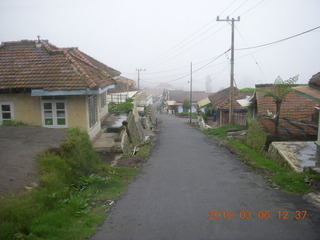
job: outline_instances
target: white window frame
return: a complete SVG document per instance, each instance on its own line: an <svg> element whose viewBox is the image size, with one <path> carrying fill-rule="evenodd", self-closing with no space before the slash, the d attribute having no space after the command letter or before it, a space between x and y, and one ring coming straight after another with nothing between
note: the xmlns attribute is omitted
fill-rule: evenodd
<svg viewBox="0 0 320 240"><path fill-rule="evenodd" d="M101 109L105 108L107 105L107 93L106 92L102 92L104 93L100 94L101 104Z"/></svg>
<svg viewBox="0 0 320 240"><path fill-rule="evenodd" d="M42 125L43 127L52 128L68 128L68 118L67 101L62 99L60 100L41 100L41 109L42 121ZM65 119L65 125L58 125L57 121L58 117L56 113L57 111L56 107L56 103L64 103ZM45 122L45 113L44 104L47 103L51 103L53 108L52 107L52 112L53 116L52 117L53 121L53 125L46 125Z"/></svg>
<svg viewBox="0 0 320 240"><path fill-rule="evenodd" d="M2 125L3 121L4 120L11 120L11 121L15 120L14 111L14 106L13 102L0 102L0 122ZM9 105L10 107L10 109L11 119L7 119L3 119L2 114L3 113L2 110L2 105Z"/></svg>
<svg viewBox="0 0 320 240"><path fill-rule="evenodd" d="M88 96L88 106L89 128L90 129L94 128L99 121L98 118L98 102L97 95L90 95L92 96ZM91 107L90 102L93 101L93 109L91 109ZM92 120L96 121L94 122L94 124ZM94 117L94 119L91 118Z"/></svg>

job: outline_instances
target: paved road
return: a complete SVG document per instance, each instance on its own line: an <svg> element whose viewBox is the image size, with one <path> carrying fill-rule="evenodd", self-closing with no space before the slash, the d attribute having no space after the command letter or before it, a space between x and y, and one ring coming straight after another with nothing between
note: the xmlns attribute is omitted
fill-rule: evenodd
<svg viewBox="0 0 320 240"><path fill-rule="evenodd" d="M250 172L237 158L224 148L218 146L216 141L205 136L198 130L172 116L162 116L162 129L158 141L150 158L144 165L136 181L131 184L126 195L113 207L106 220L92 240L114 239L128 240L189 239L195 240L202 239L295 239L320 239L320 211L304 201L301 196L285 194L277 190L268 187L263 178ZM232 211L234 218L209 219L209 211ZM308 210L307 218L293 221L294 212L302 210ZM270 211L271 217L267 219L259 219L256 214L260 211ZM240 219L240 211L251 211L252 219ZM279 219L277 211L289 211L289 219Z"/></svg>

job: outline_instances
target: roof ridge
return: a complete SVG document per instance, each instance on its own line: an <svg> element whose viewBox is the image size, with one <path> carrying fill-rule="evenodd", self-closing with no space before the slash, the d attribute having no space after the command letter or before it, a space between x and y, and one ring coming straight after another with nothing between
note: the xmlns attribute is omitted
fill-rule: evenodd
<svg viewBox="0 0 320 240"><path fill-rule="evenodd" d="M63 52L66 56L69 61L71 61L71 62L75 67L77 69L82 73L89 83L90 88L97 86L97 85L89 76L86 72L76 61L68 52L67 49L64 49Z"/></svg>
<svg viewBox="0 0 320 240"><path fill-rule="evenodd" d="M78 49L71 49L75 51L74 52L78 53L80 56L77 55L72 52L69 53L69 54L78 59L86 64L88 64L90 66L103 73L108 77L113 79L113 77L107 72L101 69L90 62Z"/></svg>

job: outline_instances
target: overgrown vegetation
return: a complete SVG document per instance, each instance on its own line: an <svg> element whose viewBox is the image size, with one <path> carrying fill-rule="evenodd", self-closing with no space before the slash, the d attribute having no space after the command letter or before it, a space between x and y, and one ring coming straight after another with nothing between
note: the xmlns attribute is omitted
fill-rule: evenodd
<svg viewBox="0 0 320 240"><path fill-rule="evenodd" d="M132 110L134 106L132 98L127 98L125 103L120 103L110 102L108 105L108 109L110 113L119 114L128 114L130 110Z"/></svg>
<svg viewBox="0 0 320 240"><path fill-rule="evenodd" d="M147 141L143 143L136 155L138 157L140 157L147 158L150 154L152 147L150 143L150 142Z"/></svg>
<svg viewBox="0 0 320 240"><path fill-rule="evenodd" d="M4 120L2 124L4 126L32 126L32 125L21 121L11 120Z"/></svg>
<svg viewBox="0 0 320 240"><path fill-rule="evenodd" d="M203 130L204 133L208 135L212 135L220 138L224 138L227 137L227 133L230 132L234 132L243 130L244 128L245 127L233 124L227 124L223 126L215 129L207 129Z"/></svg>
<svg viewBox="0 0 320 240"><path fill-rule="evenodd" d="M189 117L190 115L190 113L188 112L182 112L175 114L179 117ZM197 114L195 113L191 113L192 118L193 117L197 117Z"/></svg>
<svg viewBox="0 0 320 240"><path fill-rule="evenodd" d="M101 163L92 146L87 134L77 129L73 129L70 133L70 137L63 143L61 150L55 152L41 154L38 160L38 167L40 172L39 181L41 186L23 194L18 196L13 194L4 196L0 200L0 239L85 239L91 236L95 232L95 228L102 223L105 217L105 211L110 207L109 204L125 192L128 183L133 180L133 176L137 173L137 169L121 168L111 167Z"/></svg>
<svg viewBox="0 0 320 240"><path fill-rule="evenodd" d="M285 166L281 166L274 161L268 158L262 154L261 145L256 150L250 147L245 144L246 141L236 140L227 140L226 144L234 148L237 153L238 151L239 159L247 165L251 170L264 176L268 183L272 187L277 187L283 191L289 193L297 193L301 194L311 192L312 190L311 186L310 186L313 181L320 181L320 174L304 173L298 173L291 169ZM222 139L226 139L228 132L232 132L242 130L244 127L233 125L226 125L216 129L207 129L202 132L206 133L206 134L215 136Z"/></svg>
<svg viewBox="0 0 320 240"><path fill-rule="evenodd" d="M274 99L276 105L275 120L274 132L274 136L278 137L279 135L279 123L281 106L286 97L292 90L291 88L298 80L299 75L294 76L296 77L292 77L286 80L283 80L279 75L277 78L274 83L274 91L269 90L265 89L253 88L249 88L241 89L242 92L252 92L250 93L256 92L260 92L265 93L265 97L270 97Z"/></svg>

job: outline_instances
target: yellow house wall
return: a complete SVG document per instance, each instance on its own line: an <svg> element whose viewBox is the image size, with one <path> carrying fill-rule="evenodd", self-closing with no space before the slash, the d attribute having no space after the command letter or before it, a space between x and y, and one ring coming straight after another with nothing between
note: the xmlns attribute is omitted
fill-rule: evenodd
<svg viewBox="0 0 320 240"><path fill-rule="evenodd" d="M98 123L90 129L89 124L88 101L88 96L67 96L66 99L68 119L68 127L71 128L77 127L89 133L91 140L100 132L101 128L100 122L107 116L108 112L108 106L101 108L101 100L100 95L97 96L98 114ZM34 125L42 126L41 103L41 97L32 97L30 93L16 93L14 94L0 94L0 102L12 102L14 107L14 120L20 121Z"/></svg>
<svg viewBox="0 0 320 240"><path fill-rule="evenodd" d="M14 106L14 118L16 121L20 121L34 125L42 126L41 119L41 108L40 97L32 97L31 98L30 93L16 93L14 94L0 94L0 102L12 102Z"/></svg>
<svg viewBox="0 0 320 240"><path fill-rule="evenodd" d="M85 96L67 96L67 104L68 118L68 122L69 128L79 127L81 129L88 132L88 120L87 101L87 97Z"/></svg>

